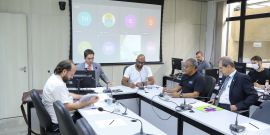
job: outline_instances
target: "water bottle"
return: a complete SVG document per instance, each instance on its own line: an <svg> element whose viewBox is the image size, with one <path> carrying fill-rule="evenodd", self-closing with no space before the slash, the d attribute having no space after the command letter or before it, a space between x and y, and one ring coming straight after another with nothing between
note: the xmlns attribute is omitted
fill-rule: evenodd
<svg viewBox="0 0 270 135"><path fill-rule="evenodd" d="M164 100L168 101L170 97L169 94L170 93L165 92L164 95Z"/></svg>
<svg viewBox="0 0 270 135"><path fill-rule="evenodd" d="M115 103L114 110L116 112L120 112L120 103L118 101Z"/></svg>
<svg viewBox="0 0 270 135"><path fill-rule="evenodd" d="M107 102L108 106L111 106L113 101L112 96L111 94L107 94L108 98L107 97Z"/></svg>
<svg viewBox="0 0 270 135"><path fill-rule="evenodd" d="M269 80L266 80L265 85L264 94L268 95L269 84Z"/></svg>

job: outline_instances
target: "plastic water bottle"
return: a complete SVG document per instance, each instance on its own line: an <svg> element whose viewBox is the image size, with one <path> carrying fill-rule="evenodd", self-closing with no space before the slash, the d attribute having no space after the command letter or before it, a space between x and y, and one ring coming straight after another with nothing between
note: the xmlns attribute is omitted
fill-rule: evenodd
<svg viewBox="0 0 270 135"><path fill-rule="evenodd" d="M120 103L118 101L115 103L114 110L116 112L120 112Z"/></svg>
<svg viewBox="0 0 270 135"><path fill-rule="evenodd" d="M269 80L266 80L265 85L264 94L268 95L269 84Z"/></svg>
<svg viewBox="0 0 270 135"><path fill-rule="evenodd" d="M112 96L111 94L106 94L108 95L107 102L108 106L111 106L113 101Z"/></svg>

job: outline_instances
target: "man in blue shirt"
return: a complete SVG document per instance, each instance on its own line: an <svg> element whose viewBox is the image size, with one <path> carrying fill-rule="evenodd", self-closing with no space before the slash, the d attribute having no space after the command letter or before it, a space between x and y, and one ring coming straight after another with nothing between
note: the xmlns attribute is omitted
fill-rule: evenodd
<svg viewBox="0 0 270 135"><path fill-rule="evenodd" d="M205 69L210 69L211 67L210 63L204 59L203 53L200 51L199 50L196 54L196 58L198 62L197 72L198 71L200 73L202 73L202 70Z"/></svg>

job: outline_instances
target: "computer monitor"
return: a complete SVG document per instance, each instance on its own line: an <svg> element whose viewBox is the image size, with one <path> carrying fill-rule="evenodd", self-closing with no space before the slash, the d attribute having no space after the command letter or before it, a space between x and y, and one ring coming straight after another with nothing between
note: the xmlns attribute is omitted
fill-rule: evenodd
<svg viewBox="0 0 270 135"><path fill-rule="evenodd" d="M176 58L172 58L172 70L171 75L174 75L174 70L176 69L181 70L182 66L181 65L181 61L183 61L183 59Z"/></svg>
<svg viewBox="0 0 270 135"><path fill-rule="evenodd" d="M78 89L77 93L80 93L80 88L96 88L95 73L95 71L93 70L77 70L73 76L73 80L72 78L67 84L67 87L70 88L76 88Z"/></svg>
<svg viewBox="0 0 270 135"><path fill-rule="evenodd" d="M182 74L183 73L184 75L185 71L184 66L186 61L181 61Z"/></svg>
<svg viewBox="0 0 270 135"><path fill-rule="evenodd" d="M235 68L238 72L246 74L246 63L234 62L235 66Z"/></svg>
<svg viewBox="0 0 270 135"><path fill-rule="evenodd" d="M216 84L218 84L219 80L218 82L219 78L219 69L203 69L202 72L203 75L214 77L216 80Z"/></svg>

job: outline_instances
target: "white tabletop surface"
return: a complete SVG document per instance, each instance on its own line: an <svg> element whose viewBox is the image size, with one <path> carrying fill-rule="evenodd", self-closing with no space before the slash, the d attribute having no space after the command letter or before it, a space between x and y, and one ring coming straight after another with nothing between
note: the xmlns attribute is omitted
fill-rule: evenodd
<svg viewBox="0 0 270 135"><path fill-rule="evenodd" d="M109 135L107 134L116 135L133 135L140 132L141 126L140 122L139 121L135 122L131 122L132 119L109 113L110 112L100 112L96 109L92 110L88 108L85 108L81 109L77 109L80 113L88 122L92 127L96 133L98 135ZM142 121L143 125L143 129L144 133L148 134L161 135L166 135L166 134L145 120L128 109L127 110L128 115L124 115L126 116L138 119ZM108 123L104 122L103 127L104 126L106 127L100 128L96 123L104 120L107 121L117 120L121 119L127 125L114 126L116 125L113 125L118 123L114 122L110 125L106 126L105 124L109 124L110 122ZM109 111L113 111L114 107L114 105L110 106L103 107L104 109ZM125 108L121 106L120 113L117 114L122 114L125 110ZM101 103L106 104L105 102L101 101L98 102Z"/></svg>
<svg viewBox="0 0 270 135"><path fill-rule="evenodd" d="M221 133L226 134L231 134L231 132L229 128L230 124L234 124L235 123L236 113L230 111L224 110L214 112L210 112L206 113L193 108L194 113L190 113L189 111L185 111L177 112L202 124L211 128ZM136 93L136 92L140 95L146 98L151 100L154 95L153 101L169 109L174 110L175 110L176 105L174 103L161 100L158 96L154 96L157 95L162 91L162 87L158 86L156 86L160 88L145 89L145 91L142 90L138 90L138 88L134 88L134 89L128 87L122 86L113 86L115 87L111 87L111 89L119 89L123 90L123 92L115 93L112 94L115 95L119 95ZM259 126L263 126L267 129L257 131L255 132L247 129L243 132L241 133L237 133L237 135L240 134L250 135L259 134L266 134L270 133L270 125L266 124L263 123L253 119L240 115L238 117L238 123L239 125L250 122L254 122L259 123ZM170 98L169 100L174 102L178 104L179 105L184 102L184 98ZM95 118L92 119L92 116L88 116L84 114L83 109L79 109L80 113L82 113L83 116L92 120L89 123L94 125L93 121L99 119L95 117ZM197 102L203 102L198 100L190 98L186 98L186 102L187 104ZM129 116L133 115L138 117L140 117L130 111ZM109 118L111 114L105 114L104 117ZM129 119L122 118L126 120L124 121L129 121ZM147 132L145 133L149 133L156 134L152 132ZM118 117L116 114L115 116L111 116L114 117ZM150 93L145 93L146 90L148 92ZM133 131L135 132L136 131L137 133L137 129ZM101 90L100 90L96 92L101 92ZM101 133L105 133L105 131L103 132L99 132ZM138 127L138 132L139 130L139 125ZM149 122L144 121L147 123ZM103 114L102 117L103 118Z"/></svg>

